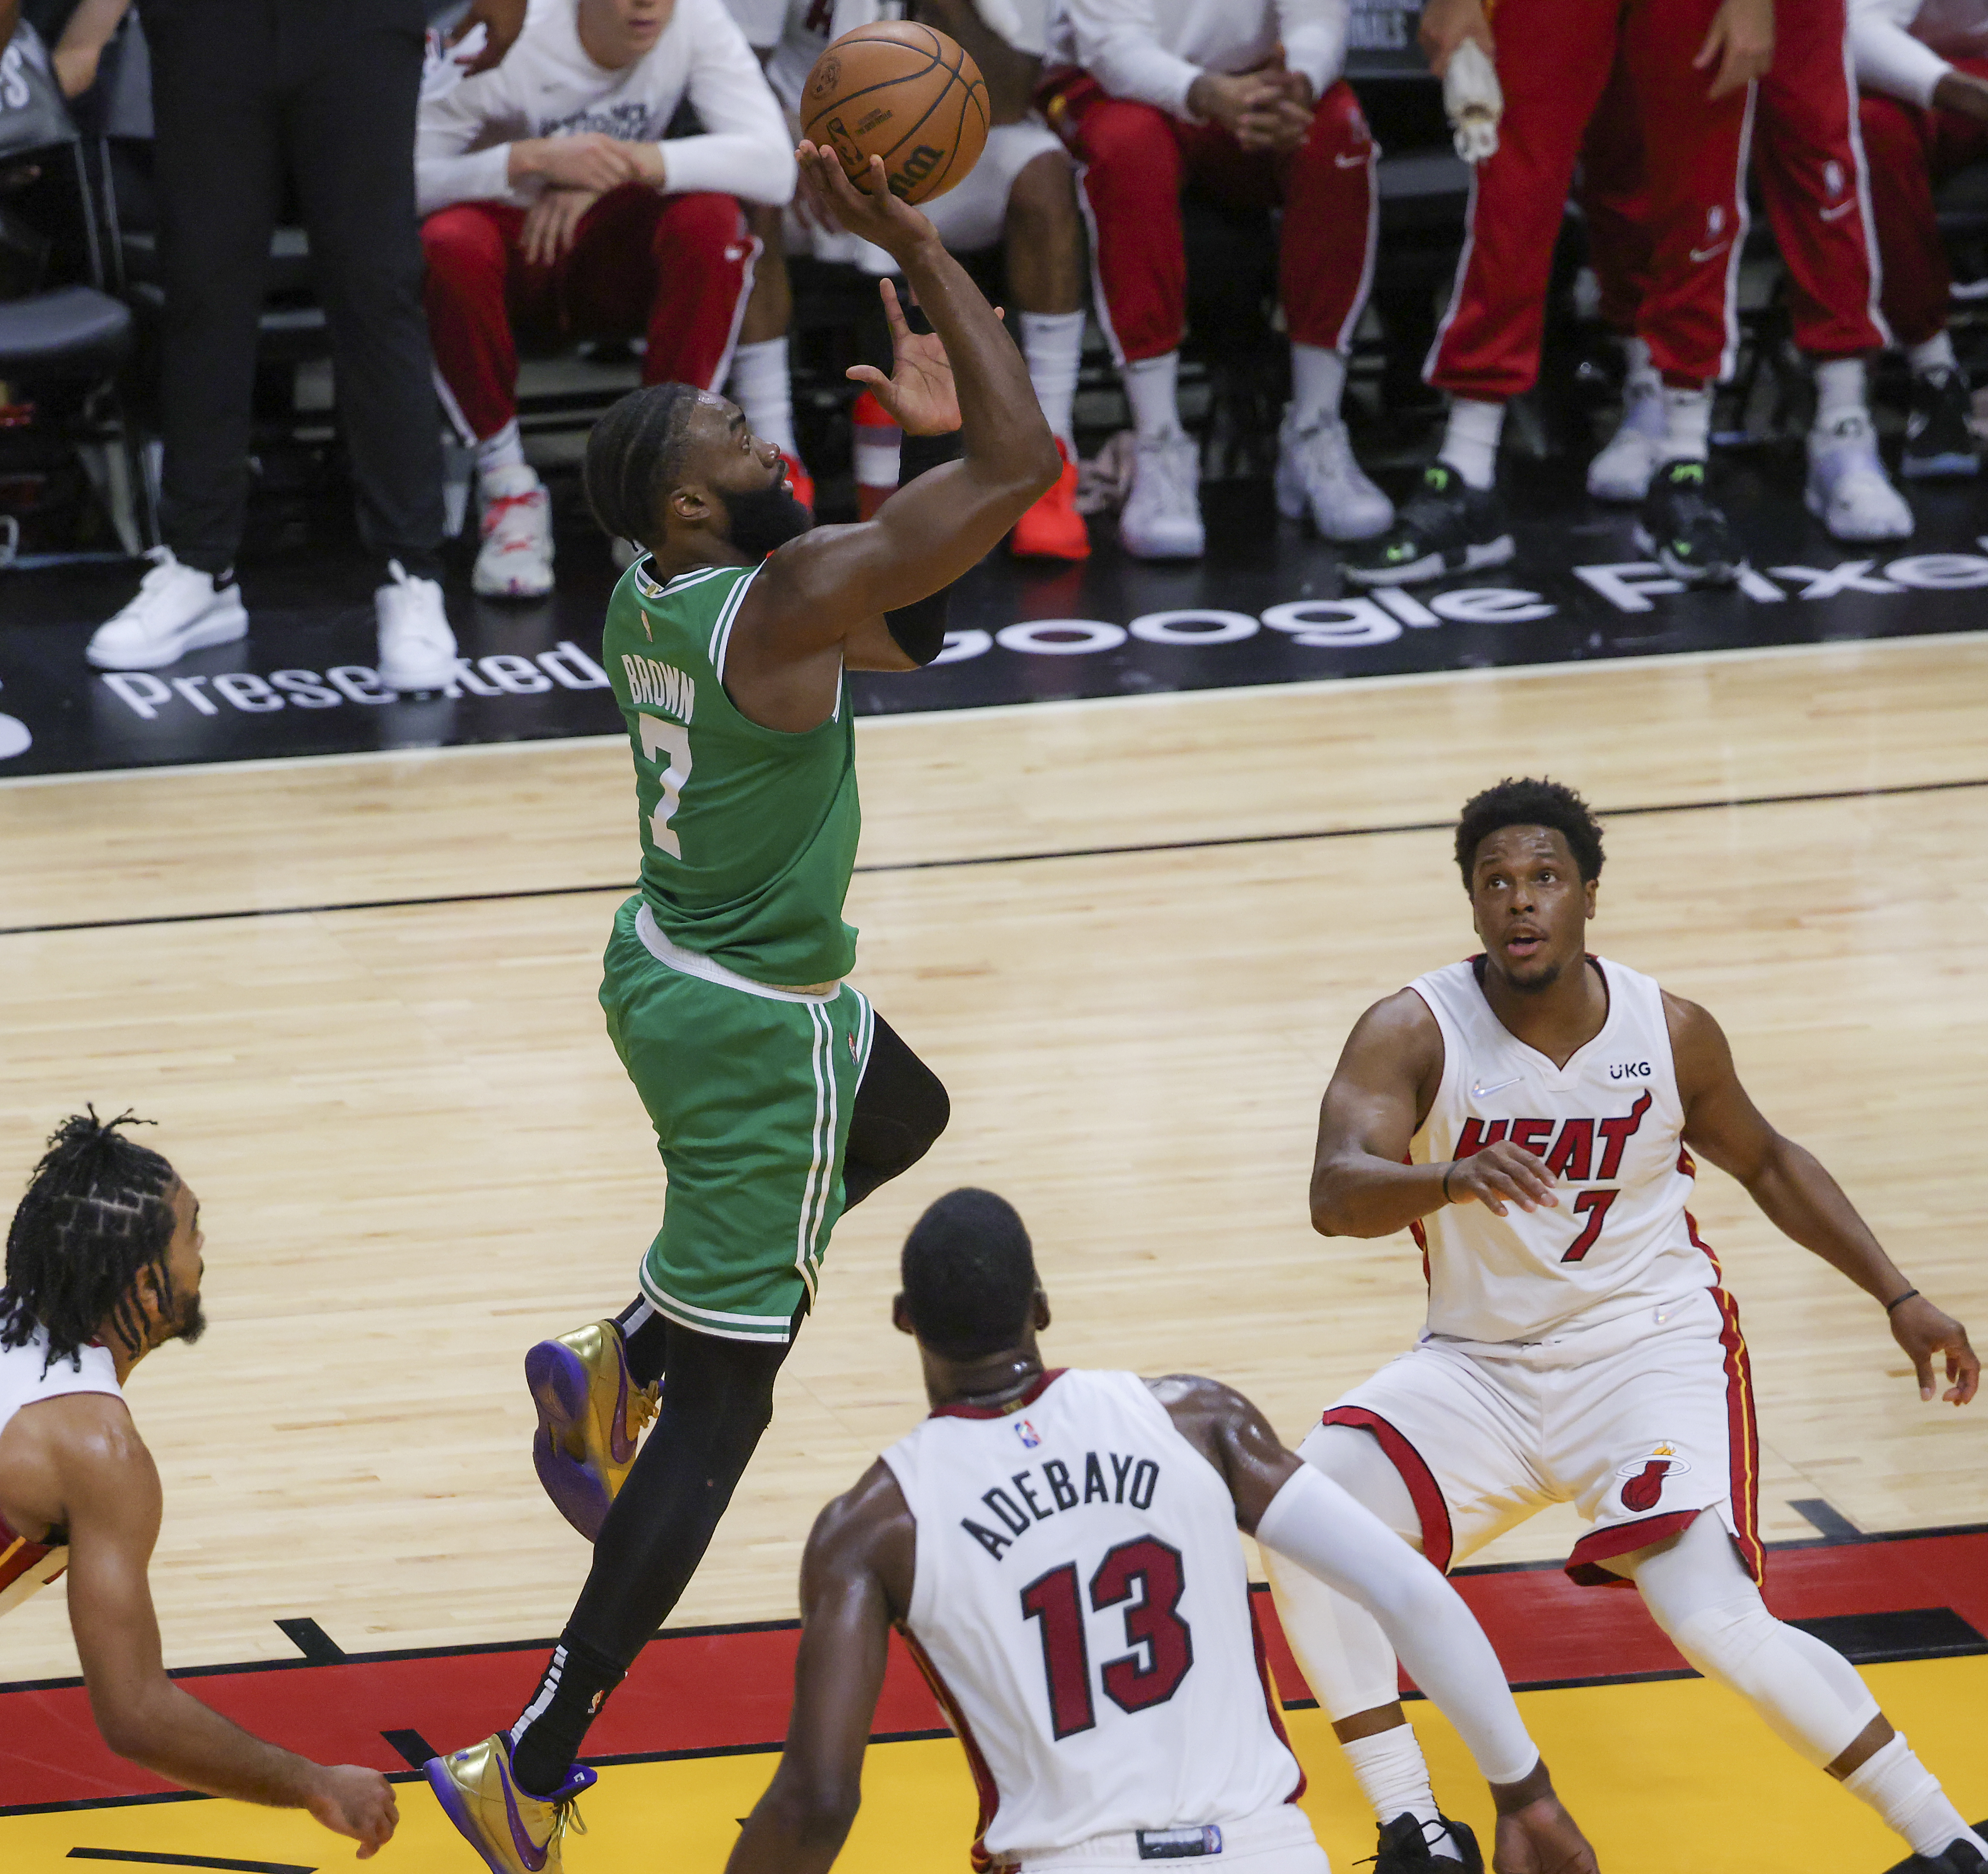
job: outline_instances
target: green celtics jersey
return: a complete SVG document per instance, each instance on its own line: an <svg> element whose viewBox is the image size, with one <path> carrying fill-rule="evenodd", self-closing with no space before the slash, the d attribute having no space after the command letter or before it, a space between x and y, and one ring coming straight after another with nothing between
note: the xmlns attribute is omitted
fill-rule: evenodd
<svg viewBox="0 0 1988 1874"><path fill-rule="evenodd" d="M623 576L610 602L604 634L604 661L627 725L636 772L643 896L665 937L759 983L803 987L842 978L853 966L857 932L841 917L857 848L860 822L853 725L846 681L831 719L802 734L778 731L749 721L727 696L722 678L732 624L756 568L702 568L658 585L642 560Z"/></svg>

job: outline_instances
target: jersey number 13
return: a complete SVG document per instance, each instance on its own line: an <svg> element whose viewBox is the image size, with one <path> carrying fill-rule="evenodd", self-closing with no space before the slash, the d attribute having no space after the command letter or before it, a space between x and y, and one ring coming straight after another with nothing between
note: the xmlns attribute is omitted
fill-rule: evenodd
<svg viewBox="0 0 1988 1874"><path fill-rule="evenodd" d="M1185 1585L1180 1552L1149 1535L1122 1542L1109 1551L1089 1580L1090 1607L1099 1613L1123 1605L1125 1641L1132 1651L1103 1663L1097 1676L1107 1697L1130 1714L1171 1700L1194 1661L1191 1629L1176 1612ZM1093 1728L1096 1722L1090 1666L1077 1564L1067 1562L1043 1574L1020 1592L1023 1619L1039 1621L1053 1736L1058 1741Z"/></svg>

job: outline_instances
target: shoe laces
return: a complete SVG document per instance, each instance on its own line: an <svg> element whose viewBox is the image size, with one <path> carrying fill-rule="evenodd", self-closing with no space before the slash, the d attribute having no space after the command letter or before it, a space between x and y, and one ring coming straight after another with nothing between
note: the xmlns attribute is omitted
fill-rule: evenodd
<svg viewBox="0 0 1988 1874"><path fill-rule="evenodd" d="M1451 1834L1447 1822L1439 1817L1436 1819L1420 1821L1421 1839L1425 1851L1436 1841ZM1355 1862L1354 1866L1378 1866L1381 1855L1378 1851L1375 1855L1363 1858ZM1425 1859L1433 1869L1436 1858L1425 1853ZM1386 1842L1384 1845L1391 1849L1396 1845L1391 1842ZM1459 1872L1462 1864L1460 1855L1457 1859Z"/></svg>
<svg viewBox="0 0 1988 1874"><path fill-rule="evenodd" d="M147 549L143 557L152 562L151 569L141 578L138 593L123 609L126 616L136 618L148 614L178 574L188 573L205 579L211 589L218 589L212 576L179 562L170 546L161 545Z"/></svg>
<svg viewBox="0 0 1988 1874"><path fill-rule="evenodd" d="M1308 469L1322 479L1342 485L1349 481L1354 470L1347 432L1343 422L1321 417L1294 431L1293 447L1302 456Z"/></svg>
<svg viewBox="0 0 1988 1874"><path fill-rule="evenodd" d="M1193 468L1196 454L1192 440L1184 436L1141 445L1139 454L1141 458L1137 480L1161 491L1169 505L1192 505L1195 493Z"/></svg>
<svg viewBox="0 0 1988 1874"><path fill-rule="evenodd" d="M625 1408L625 1419L631 1435L637 1435L657 1416L659 1409L659 1383L653 1383L649 1386L639 1388L631 1386Z"/></svg>
<svg viewBox="0 0 1988 1874"><path fill-rule="evenodd" d="M487 542L504 534L505 537L498 542L501 550L516 550L533 544L531 532L516 523L528 521L539 504L543 489L537 488L493 498L485 505L480 526L483 537Z"/></svg>

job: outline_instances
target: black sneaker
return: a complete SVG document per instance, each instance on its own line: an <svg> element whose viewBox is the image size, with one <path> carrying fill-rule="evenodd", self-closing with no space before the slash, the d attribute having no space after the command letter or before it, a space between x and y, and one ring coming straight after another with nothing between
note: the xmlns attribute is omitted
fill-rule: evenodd
<svg viewBox="0 0 1988 1874"><path fill-rule="evenodd" d="M1958 1838L1940 1855L1931 1857L1915 1854L1895 1865L1887 1874L1980 1874L1981 1870L1988 1869L1988 1862L1969 1842ZM1988 1824L1976 1825L1976 1833L1988 1832Z"/></svg>
<svg viewBox="0 0 1988 1874"><path fill-rule="evenodd" d="M1638 549L1655 559L1668 576L1692 585L1729 585L1746 565L1723 511L1706 492L1705 463L1694 461L1672 461L1657 470L1640 511L1635 536Z"/></svg>
<svg viewBox="0 0 1988 1874"><path fill-rule="evenodd" d="M1483 1874L1484 1862L1473 1832L1466 1825L1445 1817L1439 1820L1462 1854L1460 1860L1432 1855L1428 1832L1435 1825L1420 1823L1412 1814L1405 1812L1379 1829L1378 1855L1372 1859L1376 1874Z"/></svg>
<svg viewBox="0 0 1988 1874"><path fill-rule="evenodd" d="M1900 467L1901 476L1911 480L1976 476L1980 471L1980 443L1969 425L1973 400L1966 376L1956 369L1942 368L1912 377L1910 408Z"/></svg>
<svg viewBox="0 0 1988 1874"><path fill-rule="evenodd" d="M1408 585L1436 579L1446 572L1473 572L1504 564L1514 557L1514 543L1503 503L1494 491L1473 490L1454 468L1439 461L1426 467L1417 492L1400 508L1394 526L1381 536L1351 549L1345 556L1345 576L1357 584L1370 586Z"/></svg>

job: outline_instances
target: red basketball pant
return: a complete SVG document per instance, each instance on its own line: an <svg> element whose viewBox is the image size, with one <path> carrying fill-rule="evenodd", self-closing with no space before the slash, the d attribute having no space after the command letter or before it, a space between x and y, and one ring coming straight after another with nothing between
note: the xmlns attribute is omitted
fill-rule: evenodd
<svg viewBox="0 0 1988 1874"><path fill-rule="evenodd" d="M460 427L477 441L494 435L515 417L518 334L539 343L647 335L643 383L676 381L715 390L727 366L759 252L734 198L709 192L666 197L637 184L604 194L579 223L573 246L551 265L528 265L519 246L525 211L502 203L458 203L428 217L421 231L428 265L426 304L435 363Z"/></svg>
<svg viewBox="0 0 1988 1874"><path fill-rule="evenodd" d="M1878 313L1878 255L1854 79L1845 50L1845 0L1807 0L1778 8L1773 66L1757 86L1752 152L1762 197L1788 277L1794 335L1801 349L1821 360L1849 356L1882 349L1889 336ZM1584 144L1581 198L1588 216L1591 258L1601 287L1603 317L1620 332L1638 331L1650 279L1653 246L1645 178L1645 148L1634 96L1640 78L1621 57Z"/></svg>
<svg viewBox="0 0 1988 1874"><path fill-rule="evenodd" d="M1179 201L1185 187L1225 208L1284 207L1280 261L1280 296L1292 339L1327 349L1348 344L1371 287L1378 220L1374 166L1378 155L1355 95L1342 80L1319 100L1306 141L1286 159L1246 151L1220 126L1188 124L1150 105L1109 96L1090 77L1080 76L1058 87L1046 100L1046 116L1081 164L1082 194L1090 218L1100 316L1120 363L1137 361L1175 350L1185 331L1187 266Z"/></svg>
<svg viewBox="0 0 1988 1874"><path fill-rule="evenodd" d="M1582 140L1620 54L1637 75L1635 106L1648 157L1644 184L1651 257L1639 326L1662 370L1680 383L1709 383L1726 367L1730 297L1745 226L1742 173L1752 99L1746 92L1709 102L1709 74L1691 69L1719 0L1500 0L1493 17L1497 69L1506 102L1497 152L1474 170L1467 241L1451 304L1424 373L1431 384L1465 398L1502 402L1529 390L1537 379L1546 296L1554 246Z"/></svg>
<svg viewBox="0 0 1988 1874"><path fill-rule="evenodd" d="M1925 110L1889 96L1865 95L1861 106L1862 134L1871 164L1870 184L1883 265L1883 311L1902 344L1917 345L1936 336L1948 324L1951 283L1948 257L1937 225L1933 190L1960 167L1988 156L1988 126L1944 108ZM1959 70L1988 78L1988 58L1955 61Z"/></svg>

